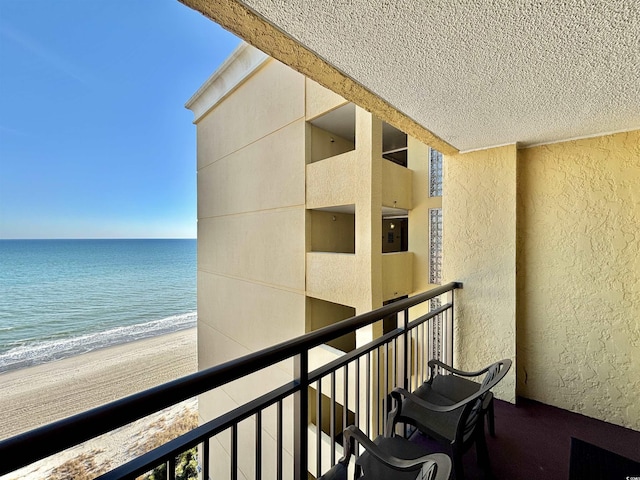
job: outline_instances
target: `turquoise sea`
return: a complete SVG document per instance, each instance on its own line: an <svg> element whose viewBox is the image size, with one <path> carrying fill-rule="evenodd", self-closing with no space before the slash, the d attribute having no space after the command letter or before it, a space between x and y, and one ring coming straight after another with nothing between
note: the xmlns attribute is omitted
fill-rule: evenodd
<svg viewBox="0 0 640 480"><path fill-rule="evenodd" d="M0 373L67 357L105 347L193 327L196 323L196 240L184 239L110 240L0 240Z"/></svg>

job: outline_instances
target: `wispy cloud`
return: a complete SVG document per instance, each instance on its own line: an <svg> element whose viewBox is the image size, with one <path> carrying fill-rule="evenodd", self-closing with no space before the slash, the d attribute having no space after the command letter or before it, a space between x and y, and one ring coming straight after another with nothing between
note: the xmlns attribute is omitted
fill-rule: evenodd
<svg viewBox="0 0 640 480"><path fill-rule="evenodd" d="M6 25L0 24L0 36L5 37L6 39L15 43L38 58L43 62L54 68L60 72L82 83L88 83L87 79L87 75L82 68L69 61L32 38Z"/></svg>

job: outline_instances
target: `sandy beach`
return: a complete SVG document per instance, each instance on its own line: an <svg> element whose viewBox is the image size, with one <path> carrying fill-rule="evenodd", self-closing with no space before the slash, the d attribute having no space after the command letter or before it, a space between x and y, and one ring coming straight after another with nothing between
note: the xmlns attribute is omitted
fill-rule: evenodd
<svg viewBox="0 0 640 480"><path fill-rule="evenodd" d="M66 359L41 365L0 374L0 440L31 429L152 387L194 372L197 368L196 328L98 350ZM170 418L185 409L196 409L195 399L147 421L141 420L122 435L130 437L150 422L157 422L158 418ZM109 441L97 439L84 448L107 449L114 439L111 434ZM40 478L36 475L27 475L23 472L22 477L9 476L5 478ZM70 454L57 455L59 461L64 461ZM57 460L49 459L45 467L50 467Z"/></svg>

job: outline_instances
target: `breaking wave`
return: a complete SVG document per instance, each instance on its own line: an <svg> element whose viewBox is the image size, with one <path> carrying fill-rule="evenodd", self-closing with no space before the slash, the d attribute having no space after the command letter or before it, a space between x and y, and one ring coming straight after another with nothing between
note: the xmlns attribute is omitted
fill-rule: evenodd
<svg viewBox="0 0 640 480"><path fill-rule="evenodd" d="M196 326L197 316L196 311L183 314L175 315L158 320L127 326L117 327L109 330L85 334L77 336L53 340L36 341L14 347L0 355L0 373L62 359L103 348L191 328Z"/></svg>

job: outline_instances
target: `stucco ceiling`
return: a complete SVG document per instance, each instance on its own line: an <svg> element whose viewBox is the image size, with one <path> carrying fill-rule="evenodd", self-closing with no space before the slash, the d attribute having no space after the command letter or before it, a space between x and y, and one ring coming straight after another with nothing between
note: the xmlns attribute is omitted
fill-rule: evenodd
<svg viewBox="0 0 640 480"><path fill-rule="evenodd" d="M555 1L481 0L413 1L333 0L239 0L243 5L330 64L451 145L462 151L514 143L528 145L640 128L640 0L577 0Z"/></svg>

